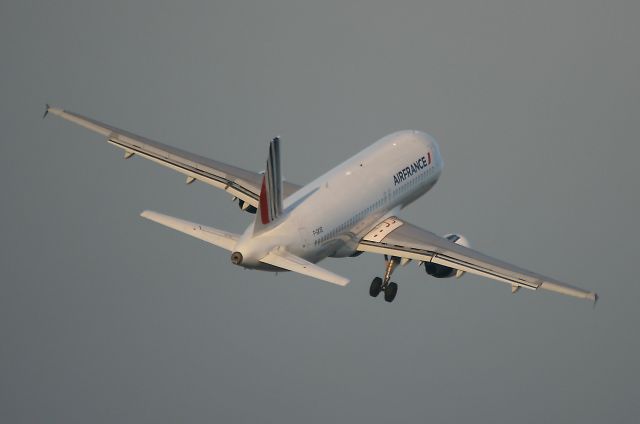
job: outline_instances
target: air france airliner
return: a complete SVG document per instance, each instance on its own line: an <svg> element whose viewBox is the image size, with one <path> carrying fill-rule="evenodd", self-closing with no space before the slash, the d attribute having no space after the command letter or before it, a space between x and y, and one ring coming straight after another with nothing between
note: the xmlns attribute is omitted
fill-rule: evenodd
<svg viewBox="0 0 640 424"><path fill-rule="evenodd" d="M443 164L438 145L432 137L421 131L407 130L389 134L306 185L301 186L283 180L279 138L274 138L269 144L265 173L256 173L181 150L128 132L78 114L47 105L44 117L50 113L102 135L111 144L124 150L124 159L137 155L184 174L187 184L198 181L226 191L237 201L240 209L256 216L241 235L147 210L141 213L142 217L229 251L232 264L245 268L274 272L291 271L341 286L348 284L350 280L318 265L325 258L355 257L365 252L383 254L385 267L381 277L375 277L369 287L369 296L376 297L383 292L385 301L392 302L397 294L399 286L390 278L397 267L413 261L424 267L427 274L436 278L459 278L465 273L480 275L509 285L514 294L522 288L533 290L542 289L595 302L598 297L596 293L578 288L490 257L470 248L468 240L460 234L438 235L418 227L399 217L401 210L426 193L436 184L442 172Z"/></svg>

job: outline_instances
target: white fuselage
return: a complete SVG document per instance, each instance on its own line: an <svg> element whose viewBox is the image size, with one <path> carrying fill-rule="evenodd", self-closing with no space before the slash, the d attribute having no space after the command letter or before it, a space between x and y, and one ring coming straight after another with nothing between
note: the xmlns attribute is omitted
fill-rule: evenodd
<svg viewBox="0 0 640 424"><path fill-rule="evenodd" d="M355 254L358 243L376 224L404 207L428 191L438 181L443 165L438 146L434 139L426 133L415 131L402 131L388 135L308 184L284 200L284 214L273 228L254 236L253 223L247 228L234 249L244 256L242 267L270 270L278 270L258 260L277 247L315 263L327 257L343 257Z"/></svg>

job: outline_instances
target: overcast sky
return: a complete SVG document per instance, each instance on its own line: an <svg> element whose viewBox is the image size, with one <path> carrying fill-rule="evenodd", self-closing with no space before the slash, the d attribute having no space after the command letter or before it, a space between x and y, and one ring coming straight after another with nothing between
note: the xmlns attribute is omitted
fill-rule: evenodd
<svg viewBox="0 0 640 424"><path fill-rule="evenodd" d="M640 80L640 2L628 0L317 2L281 1L4 1L0 5L0 177L3 182L0 257L0 421L8 423L215 422L380 422L596 423L637 421L640 370L638 249ZM404 219L438 233L459 232L485 253L602 294L598 306L552 293L511 292L507 286L474 276L436 281L412 263L393 274L400 288L394 304L368 297L369 282L384 271L383 258L372 254L323 262L323 266L353 280L345 289L297 275L251 272L231 265L227 252L139 218L139 211L152 209L239 233L252 220L224 193L199 183L187 187L179 174L140 159L122 160L122 153L93 133L53 117L41 120L46 101L146 136L250 170L263 170L269 138L282 135L284 174L289 181L304 184L391 131L410 128L429 132L439 141L446 168L434 190L403 211Z"/></svg>

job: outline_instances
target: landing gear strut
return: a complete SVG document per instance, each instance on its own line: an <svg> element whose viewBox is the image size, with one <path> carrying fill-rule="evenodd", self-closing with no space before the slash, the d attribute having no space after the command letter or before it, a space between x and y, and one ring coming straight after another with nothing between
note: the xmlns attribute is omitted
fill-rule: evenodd
<svg viewBox="0 0 640 424"><path fill-rule="evenodd" d="M369 292L370 296L377 297L380 292L384 290L384 297L386 302L392 302L396 297L398 286L395 282L390 282L391 275L396 267L400 262L400 258L393 256L389 258L385 254L386 268L384 278L376 277L372 281Z"/></svg>

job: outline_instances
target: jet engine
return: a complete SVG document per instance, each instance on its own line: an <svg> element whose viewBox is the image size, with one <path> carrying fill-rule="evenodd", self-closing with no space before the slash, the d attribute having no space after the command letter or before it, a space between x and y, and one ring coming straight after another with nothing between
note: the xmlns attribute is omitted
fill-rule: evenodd
<svg viewBox="0 0 640 424"><path fill-rule="evenodd" d="M257 212L257 208L255 206L245 203L246 202L238 198L238 204L240 209L247 212L251 214L255 214Z"/></svg>
<svg viewBox="0 0 640 424"><path fill-rule="evenodd" d="M424 262L426 273L435 278L449 278L454 277L459 278L466 272L442 265L428 262ZM468 240L464 236L456 234L448 234L444 236L447 240L465 247L470 247Z"/></svg>

